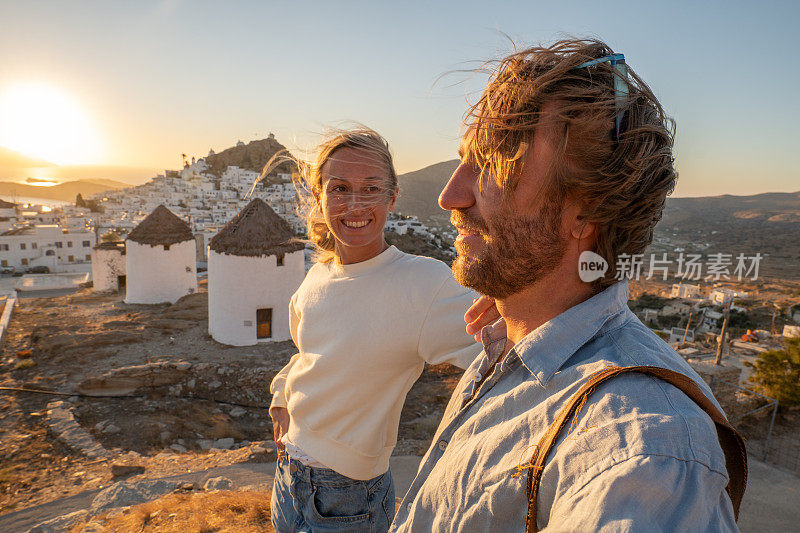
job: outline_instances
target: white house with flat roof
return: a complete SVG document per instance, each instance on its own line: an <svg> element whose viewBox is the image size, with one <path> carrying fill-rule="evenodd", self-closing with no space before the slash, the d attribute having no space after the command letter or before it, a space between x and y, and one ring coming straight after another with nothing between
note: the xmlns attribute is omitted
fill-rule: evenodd
<svg viewBox="0 0 800 533"><path fill-rule="evenodd" d="M700 296L700 286L691 284L680 283L672 285L671 289L670 298L695 298Z"/></svg>
<svg viewBox="0 0 800 533"><path fill-rule="evenodd" d="M95 233L81 228L64 228L56 224L28 226L10 229L0 234L0 267L12 267L19 271L23 271L33 267L46 266L50 272L90 272L93 248L96 243Z"/></svg>

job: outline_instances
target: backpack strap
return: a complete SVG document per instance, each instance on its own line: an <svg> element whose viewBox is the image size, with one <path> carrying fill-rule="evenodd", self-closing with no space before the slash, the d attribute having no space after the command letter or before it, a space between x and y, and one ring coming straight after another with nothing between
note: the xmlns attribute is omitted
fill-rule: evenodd
<svg viewBox="0 0 800 533"><path fill-rule="evenodd" d="M622 374L635 372L650 375L672 384L683 392L711 417L715 424L719 441L725 456L729 482L726 488L732 502L736 520L738 520L740 506L745 489L747 474L747 456L743 439L730 424L721 411L706 396L692 379L678 372L655 366L638 366L624 367L610 366L593 374L567 402L540 440L529 463L527 482L528 505L525 532L538 532L536 503L543 470L546 462L560 434L570 418L576 415L580 408L601 383Z"/></svg>

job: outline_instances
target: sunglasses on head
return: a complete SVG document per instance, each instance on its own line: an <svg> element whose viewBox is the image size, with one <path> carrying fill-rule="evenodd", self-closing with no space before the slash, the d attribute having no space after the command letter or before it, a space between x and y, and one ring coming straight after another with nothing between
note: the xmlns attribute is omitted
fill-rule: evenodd
<svg viewBox="0 0 800 533"><path fill-rule="evenodd" d="M602 63L610 63L615 72L614 81L614 86L616 107L617 111L615 121L615 137L618 143L622 127L622 123L624 115L624 107L625 101L629 93L628 72L624 54L615 54L584 62L574 68L575 69L587 68Z"/></svg>

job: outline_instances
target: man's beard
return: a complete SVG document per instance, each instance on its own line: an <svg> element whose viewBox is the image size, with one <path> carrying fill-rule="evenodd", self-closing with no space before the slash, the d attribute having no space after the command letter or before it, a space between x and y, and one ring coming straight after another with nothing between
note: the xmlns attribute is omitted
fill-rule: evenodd
<svg viewBox="0 0 800 533"><path fill-rule="evenodd" d="M451 214L452 222L479 232L485 243L484 249L475 256L466 255L468 250L459 250L452 266L455 278L461 285L472 288L478 292L496 299L506 298L539 281L557 267L564 254L566 245L560 234L560 213L550 213L534 216L522 216L511 214L497 214L485 220L455 209Z"/></svg>

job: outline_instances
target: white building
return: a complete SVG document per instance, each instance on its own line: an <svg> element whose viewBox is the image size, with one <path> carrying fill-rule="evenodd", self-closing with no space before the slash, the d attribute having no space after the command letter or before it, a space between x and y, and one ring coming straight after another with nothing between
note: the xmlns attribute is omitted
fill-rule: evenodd
<svg viewBox="0 0 800 533"><path fill-rule="evenodd" d="M800 326L790 325L785 325L782 334L783 337L788 338L800 338Z"/></svg>
<svg viewBox="0 0 800 533"><path fill-rule="evenodd" d="M700 287L697 285L679 283L672 285L670 297L673 298L694 298L700 296Z"/></svg>
<svg viewBox="0 0 800 533"><path fill-rule="evenodd" d="M91 268L92 249L96 242L95 233L82 229L65 229L58 225L36 225L10 229L0 235L0 267L13 267L20 272L35 267L46 267L51 273L76 272L89 272Z"/></svg>
<svg viewBox="0 0 800 533"><path fill-rule="evenodd" d="M263 201L257 198L252 201L210 240L208 256L209 334L220 343L239 346L253 345L259 342L290 340L289 319L289 300L305 276L303 243L292 242L293 234L287 223L281 218Z"/></svg>
<svg viewBox="0 0 800 533"><path fill-rule="evenodd" d="M188 224L162 205L158 205L128 236L126 243L126 303L154 304L167 302L173 303L183 296L197 292L195 239Z"/></svg>
<svg viewBox="0 0 800 533"><path fill-rule="evenodd" d="M727 304L729 300L736 298L747 298L747 293L742 291L738 291L726 288L718 288L711 291L710 300L717 305L723 305Z"/></svg>
<svg viewBox="0 0 800 533"><path fill-rule="evenodd" d="M104 242L94 247L94 252L92 256L92 270L93 290L98 293L115 292L123 290L126 285L126 251L124 242Z"/></svg>

